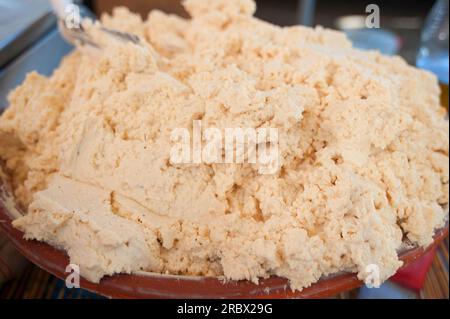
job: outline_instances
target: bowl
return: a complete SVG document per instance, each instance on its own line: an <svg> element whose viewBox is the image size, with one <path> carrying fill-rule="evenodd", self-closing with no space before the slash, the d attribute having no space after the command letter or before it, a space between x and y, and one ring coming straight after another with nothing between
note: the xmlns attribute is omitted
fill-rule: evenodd
<svg viewBox="0 0 450 319"><path fill-rule="evenodd" d="M326 277L302 291L291 291L287 278L271 277L267 279L263 279L257 284L247 281L226 281L222 278L166 275L141 272L131 275L121 274L103 278L100 283L93 283L81 278L80 283L81 288L111 298L135 298L139 299L150 298L203 299L216 299L220 298L235 299L257 299L306 298L327 298L359 287L364 284L357 278L356 274L346 273ZM0 184L0 226L18 250L28 259L36 265L57 277L64 280L69 274L65 272L69 259L65 252L58 250L47 244L36 241L28 241L23 238L23 233L11 225L14 214L18 213L11 206L11 197L7 197L7 189ZM412 263L442 241L448 236L448 225L437 231L434 238L434 242L427 248L411 248L400 253L399 257L404 263L404 267Z"/></svg>

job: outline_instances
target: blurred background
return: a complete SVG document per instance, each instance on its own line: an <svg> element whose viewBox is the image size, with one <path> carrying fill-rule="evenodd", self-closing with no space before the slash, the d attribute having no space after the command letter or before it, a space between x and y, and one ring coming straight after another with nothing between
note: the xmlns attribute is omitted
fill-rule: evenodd
<svg viewBox="0 0 450 319"><path fill-rule="evenodd" d="M258 9L256 16L262 19L282 26L301 25L313 26L317 25L345 31L356 47L363 49L374 49L389 55L400 55L411 64L432 71L438 76L442 89L442 104L448 107L448 76L449 68L448 41L449 27L448 20L449 0L423 0L419 1L397 0L376 1L372 0L257 0ZM7 95L10 90L22 82L27 72L34 70L48 76L57 67L62 57L73 49L60 37L56 27L56 21L48 0L0 0L0 111L7 106ZM411 266L401 271L380 289L358 289L335 297L339 298L449 298L449 261L448 240ZM81 290L66 290L63 283L54 277L30 264L22 258L2 235L0 230L0 298L95 298L100 297ZM152 9L157 9L187 17L180 0L87 0L77 2L87 6L98 16L105 12L110 13L115 6L125 6L145 18ZM365 10L373 3L379 10L379 28L368 28L366 22L367 17L374 12Z"/></svg>
<svg viewBox="0 0 450 319"><path fill-rule="evenodd" d="M381 23L382 29L390 32L382 44L378 43L379 48L392 54L399 53L411 63L415 62L416 54L420 44L421 31L427 15L436 1L430 0L415 1L411 6L411 1L405 0L375 1L348 0L344 1L322 0L281 0L257 0L257 8L256 16L264 20L283 26L287 26L299 24L311 25L319 25L335 29L356 29L365 28L366 10L367 5L374 3L380 7ZM135 12L139 13L145 18L151 9L156 8L186 16L188 15L183 9L180 0L94 0L88 2L96 13L111 12L112 8L119 5L125 5ZM376 48L377 42L371 47Z"/></svg>
<svg viewBox="0 0 450 319"><path fill-rule="evenodd" d="M334 1L330 0L257 0L258 9L256 16L264 20L283 26L302 24L311 26L316 25L347 31L366 29L364 23L367 16L366 7L373 3L380 7L380 23L381 29L377 30L383 35L372 35L366 42L358 45L368 48L376 48L390 54L401 54L409 63L414 64L420 44L422 31L427 17L436 1L432 0L424 0L412 2L407 0L368 1L358 0ZM47 0L0 0L0 43L27 26L30 22L34 22L51 10ZM98 15L106 12L110 13L115 6L127 6L131 11L139 13L144 19L152 9L157 9L187 17L180 0L87 0L82 2ZM363 37L358 38L354 36L356 40L361 41Z"/></svg>

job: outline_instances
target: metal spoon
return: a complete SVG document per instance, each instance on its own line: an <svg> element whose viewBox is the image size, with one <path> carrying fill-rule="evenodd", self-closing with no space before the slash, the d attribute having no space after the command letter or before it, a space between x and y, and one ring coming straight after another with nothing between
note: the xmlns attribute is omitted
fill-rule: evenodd
<svg viewBox="0 0 450 319"><path fill-rule="evenodd" d="M52 7L58 19L58 27L61 34L65 40L74 45L86 45L97 48L101 48L101 45L97 43L86 31L81 23L85 18L95 22L97 18L90 10L84 6L77 4L70 0L51 0ZM136 44L140 44L140 40L138 36L132 34L101 26L100 30L104 32L118 40L125 42L131 42Z"/></svg>

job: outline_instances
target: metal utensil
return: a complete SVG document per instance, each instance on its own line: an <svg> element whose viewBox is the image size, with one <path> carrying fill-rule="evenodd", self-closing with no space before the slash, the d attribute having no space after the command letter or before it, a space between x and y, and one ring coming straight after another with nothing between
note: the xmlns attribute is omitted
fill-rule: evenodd
<svg viewBox="0 0 450 319"><path fill-rule="evenodd" d="M58 27L61 34L65 40L74 45L86 45L97 48L101 48L101 45L94 40L83 27L82 21L86 19L93 21L97 20L96 16L87 8L84 6L77 4L70 0L51 0L52 7L58 19ZM140 40L138 36L128 33L100 26L100 30L119 41L127 42L131 42L136 44L140 44Z"/></svg>

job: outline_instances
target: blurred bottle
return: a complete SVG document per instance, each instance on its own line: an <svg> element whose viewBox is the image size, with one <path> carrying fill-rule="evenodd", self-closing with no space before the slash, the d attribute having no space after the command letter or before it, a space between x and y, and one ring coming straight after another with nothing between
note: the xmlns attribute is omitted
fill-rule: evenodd
<svg viewBox="0 0 450 319"><path fill-rule="evenodd" d="M445 102L445 106L448 107L448 95L449 73L449 0L437 0L426 20L422 34L421 41L421 47L417 59L417 67L428 70L434 73L438 78L441 84L443 91L443 102Z"/></svg>

